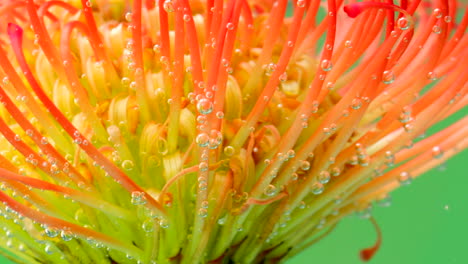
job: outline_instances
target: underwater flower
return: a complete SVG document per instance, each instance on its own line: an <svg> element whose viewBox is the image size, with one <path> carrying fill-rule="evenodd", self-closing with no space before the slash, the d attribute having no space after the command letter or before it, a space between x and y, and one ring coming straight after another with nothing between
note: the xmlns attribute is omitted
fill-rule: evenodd
<svg viewBox="0 0 468 264"><path fill-rule="evenodd" d="M295 2L251 0L167 0L163 1L75 0L5 0L0 2L0 179L1 253L18 263L275 263L291 258L329 233L343 217L356 212L367 217L373 203L386 204L391 192L468 147L468 116L437 133L424 138L426 130L464 108L468 101L468 37L465 33L468 22L468 10L457 13L461 4L454 1L383 1L299 0ZM364 260L370 259L380 245L380 237L375 246L360 252Z"/></svg>

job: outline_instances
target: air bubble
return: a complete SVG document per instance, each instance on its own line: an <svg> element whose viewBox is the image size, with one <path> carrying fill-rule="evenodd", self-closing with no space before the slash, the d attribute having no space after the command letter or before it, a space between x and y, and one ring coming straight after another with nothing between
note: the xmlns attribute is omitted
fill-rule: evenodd
<svg viewBox="0 0 468 264"><path fill-rule="evenodd" d="M362 100L359 98L354 98L351 103L351 107L352 109L357 110L361 108L362 106Z"/></svg>
<svg viewBox="0 0 468 264"><path fill-rule="evenodd" d="M70 241L72 240L74 236L72 232L71 231L63 230L62 230L60 234L61 239L66 242Z"/></svg>
<svg viewBox="0 0 468 264"><path fill-rule="evenodd" d="M131 203L134 205L141 205L146 204L146 200L145 193L143 192L135 191L131 193Z"/></svg>
<svg viewBox="0 0 468 264"><path fill-rule="evenodd" d="M198 110L200 114L206 115L211 113L213 109L213 105L211 101L203 98L202 100L201 98L197 104L197 110Z"/></svg>
<svg viewBox="0 0 468 264"><path fill-rule="evenodd" d="M221 111L219 111L216 113L216 117L219 119L223 119L224 117L224 113Z"/></svg>
<svg viewBox="0 0 468 264"><path fill-rule="evenodd" d="M127 12L125 15L125 19L129 22L133 21L132 20L133 15L132 14L131 12Z"/></svg>
<svg viewBox="0 0 468 264"><path fill-rule="evenodd" d="M394 82L395 78L395 77L394 73L390 70L386 71L383 72L382 80L384 84L390 84Z"/></svg>
<svg viewBox="0 0 468 264"><path fill-rule="evenodd" d="M202 218L206 218L208 214L208 211L206 209L202 208L201 207L198 211L198 215Z"/></svg>
<svg viewBox="0 0 468 264"><path fill-rule="evenodd" d="M271 196L269 197L274 196L277 192L277 188L275 186L270 184L271 185L268 185L264 190L264 194L267 196Z"/></svg>
<svg viewBox="0 0 468 264"><path fill-rule="evenodd" d="M437 8L435 9L434 9L433 14L437 19L438 17L438 19L442 17L443 13L441 9Z"/></svg>
<svg viewBox="0 0 468 264"><path fill-rule="evenodd" d="M273 63L269 63L271 64L266 65L265 69L265 73L268 77L269 76L276 70L277 66L277 65Z"/></svg>
<svg viewBox="0 0 468 264"><path fill-rule="evenodd" d="M174 10L174 6L172 0L166 0L165 2L164 0L163 6L164 10L169 13L172 12L174 12L175 8Z"/></svg>
<svg viewBox="0 0 468 264"><path fill-rule="evenodd" d="M344 45L345 45L346 48L352 48L352 41L350 40L346 40Z"/></svg>
<svg viewBox="0 0 468 264"><path fill-rule="evenodd" d="M133 161L129 160L124 160L121 165L122 165L122 167L123 169L128 171L133 170L134 166L134 165Z"/></svg>
<svg viewBox="0 0 468 264"><path fill-rule="evenodd" d="M224 154L229 157L233 156L235 153L235 148L232 146L226 146L224 149Z"/></svg>
<svg viewBox="0 0 468 264"><path fill-rule="evenodd" d="M57 237L59 233L59 231L57 229L53 228L45 228L44 231L45 235L51 238Z"/></svg>
<svg viewBox="0 0 468 264"><path fill-rule="evenodd" d="M227 22L226 27L228 30L233 30L235 27L236 26L232 23L228 23Z"/></svg>
<svg viewBox="0 0 468 264"><path fill-rule="evenodd" d="M286 72L283 72L279 77L279 81L284 82L286 81L288 77Z"/></svg>
<svg viewBox="0 0 468 264"><path fill-rule="evenodd" d="M332 176L336 177L340 175L341 171L339 167L334 167L333 169L332 167L331 174Z"/></svg>
<svg viewBox="0 0 468 264"><path fill-rule="evenodd" d="M410 174L407 172L402 172L398 177L398 181L399 181L401 185L408 185L412 182L412 178Z"/></svg>
<svg viewBox="0 0 468 264"><path fill-rule="evenodd" d="M208 170L209 168L209 166L207 162L200 162L198 166L200 171L203 172Z"/></svg>
<svg viewBox="0 0 468 264"><path fill-rule="evenodd" d="M167 219L163 218L162 218L160 219L159 220L159 226L164 229L167 229L169 226L169 221Z"/></svg>
<svg viewBox="0 0 468 264"><path fill-rule="evenodd" d="M410 28L411 24L409 20L405 17L402 17L397 20L397 27L402 30L406 30Z"/></svg>
<svg viewBox="0 0 468 264"><path fill-rule="evenodd" d="M315 182L312 186L311 188L311 192L315 195L319 195L319 194L323 193L324 188L323 184L319 182Z"/></svg>
<svg viewBox="0 0 468 264"><path fill-rule="evenodd" d="M438 159L442 158L444 153L443 153L442 149L438 146L434 146L432 149L432 154L434 158Z"/></svg>
<svg viewBox="0 0 468 264"><path fill-rule="evenodd" d="M325 59L321 61L320 66L323 71L329 71L331 70L333 66L331 61L326 59Z"/></svg>
<svg viewBox="0 0 468 264"><path fill-rule="evenodd" d="M434 81L438 79L438 77L436 73L431 71L432 72L428 72L427 77L428 79Z"/></svg>
<svg viewBox="0 0 468 264"><path fill-rule="evenodd" d="M330 173L327 171L321 171L319 174L318 179L320 183L325 184L329 182L330 180Z"/></svg>
<svg viewBox="0 0 468 264"><path fill-rule="evenodd" d="M148 232L153 232L154 230L154 220L152 219L149 219L145 220L142 224L142 228L144 231L150 233Z"/></svg>
<svg viewBox="0 0 468 264"><path fill-rule="evenodd" d="M310 169L310 164L309 162L304 160L305 161L301 161L300 164L300 168L304 171L306 171Z"/></svg>

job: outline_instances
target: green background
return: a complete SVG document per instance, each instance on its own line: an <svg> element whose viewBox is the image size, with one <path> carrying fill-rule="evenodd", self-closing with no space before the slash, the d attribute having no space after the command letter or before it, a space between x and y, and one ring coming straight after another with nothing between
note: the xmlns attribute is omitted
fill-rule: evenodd
<svg viewBox="0 0 468 264"><path fill-rule="evenodd" d="M457 263L464 264L468 262L468 151L466 150L447 162L445 168L437 168L414 180L412 184L396 190L392 195L393 201L391 206L387 208L374 207L373 214L382 231L383 239L380 249L368 263L373 264L400 264ZM371 223L356 216L350 216L342 221L332 233L317 244L301 254L292 259L286 264L320 263L327 264L352 264L363 263L359 258L360 250L373 245L376 238L376 233Z"/></svg>

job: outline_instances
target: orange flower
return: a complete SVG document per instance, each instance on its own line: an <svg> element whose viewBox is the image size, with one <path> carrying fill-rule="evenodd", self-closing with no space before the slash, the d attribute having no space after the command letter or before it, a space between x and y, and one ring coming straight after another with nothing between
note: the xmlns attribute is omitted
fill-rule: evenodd
<svg viewBox="0 0 468 264"><path fill-rule="evenodd" d="M293 256L331 231L339 220L354 212L366 212L374 201L384 200L389 192L466 148L468 144L467 116L435 135L422 139L418 138L425 130L468 105L468 62L467 9L457 21L457 2L446 0L420 4L420 0L354 2L299 0L288 7L288 1L229 0L225 1L172 0L160 1L59 1L5 0L0 5L0 76L3 80L0 90L0 139L1 223L5 239L2 245L14 260L27 263L235 263L274 263ZM360 252L364 260L371 258L380 245L380 233L375 246ZM293 15L285 16L289 7Z"/></svg>

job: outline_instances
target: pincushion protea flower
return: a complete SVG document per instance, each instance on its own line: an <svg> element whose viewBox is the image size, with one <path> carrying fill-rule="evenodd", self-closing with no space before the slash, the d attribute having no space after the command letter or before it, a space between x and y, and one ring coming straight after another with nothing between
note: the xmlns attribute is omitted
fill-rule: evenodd
<svg viewBox="0 0 468 264"><path fill-rule="evenodd" d="M60 1L4 0L0 6L0 75L3 80L0 91L0 157L2 254L19 263L272 263L289 258L327 234L345 216L357 211L364 212L375 201L383 201L389 192L466 148L468 131L466 116L441 132L421 140L417 139L425 130L466 106L468 83L468 37L465 33L468 22L467 12L457 20L457 1L376 1L356 2L299 0L292 4L292 16L285 17L288 1L258 1L254 0L202 1L175 0L157 1ZM375 246L360 252L368 260L379 246L380 239ZM326 16L319 22L318 13Z"/></svg>

